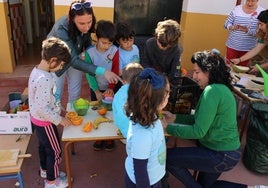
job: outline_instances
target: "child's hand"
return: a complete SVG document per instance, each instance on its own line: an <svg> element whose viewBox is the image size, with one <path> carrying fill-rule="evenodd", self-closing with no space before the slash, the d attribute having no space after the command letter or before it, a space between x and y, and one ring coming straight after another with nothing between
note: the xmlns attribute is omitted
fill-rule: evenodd
<svg viewBox="0 0 268 188"><path fill-rule="evenodd" d="M102 92L101 92L98 90L96 90L95 92L94 90L97 100L100 101L102 100Z"/></svg>
<svg viewBox="0 0 268 188"><path fill-rule="evenodd" d="M61 120L60 124L65 127L66 126L68 126L72 124L72 123L68 118L62 117Z"/></svg>
<svg viewBox="0 0 268 188"><path fill-rule="evenodd" d="M104 97L113 97L114 95L114 93L112 89L107 89L103 94Z"/></svg>

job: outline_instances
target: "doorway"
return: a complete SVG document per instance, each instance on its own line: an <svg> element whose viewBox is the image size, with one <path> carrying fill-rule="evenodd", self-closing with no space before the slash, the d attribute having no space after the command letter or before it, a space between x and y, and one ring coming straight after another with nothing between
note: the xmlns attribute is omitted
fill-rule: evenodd
<svg viewBox="0 0 268 188"><path fill-rule="evenodd" d="M46 38L47 33L49 32L52 27L54 23L54 0L9 0L8 4L10 15L11 28L12 32L11 34L13 43L16 65L37 64L40 60L41 48L41 44L42 40Z"/></svg>

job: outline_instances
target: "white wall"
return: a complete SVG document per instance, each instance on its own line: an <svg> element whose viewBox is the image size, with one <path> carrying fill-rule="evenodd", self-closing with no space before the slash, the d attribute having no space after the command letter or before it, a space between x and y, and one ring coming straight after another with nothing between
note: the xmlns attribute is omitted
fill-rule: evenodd
<svg viewBox="0 0 268 188"><path fill-rule="evenodd" d="M188 12L198 13L213 14L224 15L228 15L235 6L236 4L236 0L217 0L219 1L213 0L184 0L183 3L183 11ZM259 0L259 5L261 5L264 9L268 9L268 0ZM241 2L244 3L244 1Z"/></svg>
<svg viewBox="0 0 268 188"><path fill-rule="evenodd" d="M95 7L114 7L114 0L90 0L91 3L92 1L92 6ZM54 4L57 5L67 5L69 6L71 4L72 0L54 0Z"/></svg>
<svg viewBox="0 0 268 188"><path fill-rule="evenodd" d="M268 0L259 0L259 5L261 5L264 9L268 9Z"/></svg>

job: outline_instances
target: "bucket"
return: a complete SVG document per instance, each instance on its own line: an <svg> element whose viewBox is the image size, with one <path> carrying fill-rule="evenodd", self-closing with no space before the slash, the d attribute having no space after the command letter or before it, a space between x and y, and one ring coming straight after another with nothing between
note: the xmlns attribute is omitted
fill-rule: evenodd
<svg viewBox="0 0 268 188"><path fill-rule="evenodd" d="M262 67L257 64L256 65L257 67L261 73L264 80L264 96L268 96L268 75L262 68Z"/></svg>

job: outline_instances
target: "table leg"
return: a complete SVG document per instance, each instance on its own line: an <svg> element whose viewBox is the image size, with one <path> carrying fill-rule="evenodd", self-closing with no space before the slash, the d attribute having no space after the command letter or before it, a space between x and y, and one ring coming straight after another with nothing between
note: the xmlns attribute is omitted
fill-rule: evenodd
<svg viewBox="0 0 268 188"><path fill-rule="evenodd" d="M69 150L69 146L72 146L73 144L73 142L66 142L65 147L64 145L64 149L65 161L66 171L68 182L68 187L71 188L72 186L71 176L70 161Z"/></svg>
<svg viewBox="0 0 268 188"><path fill-rule="evenodd" d="M243 119L242 119L239 121L238 122L239 128L240 140L242 140L243 136L244 135L246 130L247 130L249 122L250 107L250 103L247 101L243 101L246 103L245 106L244 112Z"/></svg>

